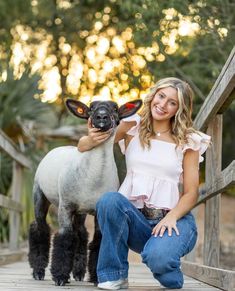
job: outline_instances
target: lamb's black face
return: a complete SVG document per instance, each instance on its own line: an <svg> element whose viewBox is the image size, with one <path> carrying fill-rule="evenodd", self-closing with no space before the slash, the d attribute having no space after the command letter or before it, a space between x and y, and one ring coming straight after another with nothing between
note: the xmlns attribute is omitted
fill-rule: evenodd
<svg viewBox="0 0 235 291"><path fill-rule="evenodd" d="M118 105L115 102L111 101L104 101L106 102L99 101L95 101L90 104L90 110L89 114L91 119L92 124L95 128L99 128L102 131L106 131L117 126L119 123Z"/></svg>

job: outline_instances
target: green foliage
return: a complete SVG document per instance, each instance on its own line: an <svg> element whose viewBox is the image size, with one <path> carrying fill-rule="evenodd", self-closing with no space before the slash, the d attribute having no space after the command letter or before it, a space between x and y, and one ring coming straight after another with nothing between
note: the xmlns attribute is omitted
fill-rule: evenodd
<svg viewBox="0 0 235 291"><path fill-rule="evenodd" d="M34 98L34 94L40 94L41 91L38 90L38 82L40 78L39 76L35 75L30 76L26 70L18 80L14 77L12 69L7 69L7 78L5 82L0 83L0 125L3 130L11 137L16 137L15 135L22 134L23 128L23 122L28 121L32 121L40 123L44 122L43 117L45 110L47 110L45 104L43 104L38 100Z"/></svg>
<svg viewBox="0 0 235 291"><path fill-rule="evenodd" d="M11 185L12 177L12 168L13 164L11 159L8 155L3 152L0 151L0 193L2 194L7 193L8 189L9 191L9 186Z"/></svg>
<svg viewBox="0 0 235 291"><path fill-rule="evenodd" d="M116 29L119 35L128 27L132 30L134 42L137 48L151 46L154 42L158 44L161 53L166 59L162 62L145 59L147 63L147 69L155 80L167 76L175 76L184 79L190 83L196 93L195 104L195 113L196 113L210 90L229 54L234 44L235 34L234 24L235 20L235 2L227 0L186 1L176 0L163 1L155 0L95 0L82 0L78 1L66 0L46 1L48 0L29 1L0 1L0 22L2 29L0 33L1 49L6 53L2 55L2 65L7 64L12 55L13 29L18 23L30 29L34 32L45 36L42 39L29 34L27 43L38 43L50 35L52 39L48 53L56 57L55 65L58 69L60 74L60 83L62 91L59 98L63 99L69 95L66 85L67 73L71 59L71 53L64 55L61 49L61 38L74 49L84 53L87 46L87 37L94 27L97 21L103 22L103 27L98 33L102 33L111 27ZM179 47L174 54L167 54L168 45L163 42L163 37L168 36L174 31L178 29L182 17L186 18L198 25L199 31L192 36L177 35L176 43ZM141 71L139 76L134 76L131 70L132 62L127 55L133 52L129 51L121 55L125 60L125 70L129 76L129 88L141 87L140 77L146 72ZM60 103L58 114L59 122L65 112L63 104ZM103 85L97 82L94 89L94 93L98 92ZM173 11L170 18L166 18L168 9ZM87 76L83 76L81 83L88 83ZM222 36L220 29L227 30L227 35ZM61 60L65 58L67 65L62 65ZM106 15L108 20L103 20Z"/></svg>
<svg viewBox="0 0 235 291"><path fill-rule="evenodd" d="M234 152L235 146L235 133L234 129L235 111L235 102L234 100L230 107L226 111L223 118L223 125L222 154L222 169L226 168L231 162L235 160L235 150ZM233 193L235 197L235 187L233 187L227 192L229 193Z"/></svg>
<svg viewBox="0 0 235 291"><path fill-rule="evenodd" d="M7 243L9 236L9 211L8 211L5 209L1 209L0 214L0 243Z"/></svg>

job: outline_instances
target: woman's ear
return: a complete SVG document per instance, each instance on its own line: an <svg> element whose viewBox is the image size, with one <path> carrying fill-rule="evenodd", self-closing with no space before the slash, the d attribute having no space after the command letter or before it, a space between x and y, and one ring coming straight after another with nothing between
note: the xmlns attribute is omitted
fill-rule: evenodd
<svg viewBox="0 0 235 291"><path fill-rule="evenodd" d="M135 100L128 102L124 104L120 107L118 113L119 111L119 118L122 119L130 116L134 114L141 108L142 104L143 103L141 99L136 99L138 100Z"/></svg>
<svg viewBox="0 0 235 291"><path fill-rule="evenodd" d="M67 107L71 113L72 113L76 116L80 118L87 119L89 118L89 111L90 111L89 107L80 101L72 99L67 99L65 102Z"/></svg>

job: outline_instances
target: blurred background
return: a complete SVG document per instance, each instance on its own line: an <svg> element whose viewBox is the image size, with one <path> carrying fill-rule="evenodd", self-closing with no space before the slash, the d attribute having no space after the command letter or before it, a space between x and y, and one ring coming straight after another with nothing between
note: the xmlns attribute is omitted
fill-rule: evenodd
<svg viewBox="0 0 235 291"><path fill-rule="evenodd" d="M84 122L69 116L64 104L64 99L68 97L78 99L88 104L94 100L113 100L121 104L131 99L144 98L149 89L158 79L169 76L178 77L188 82L195 92L194 111L195 116L215 82L235 43L235 2L231 0L205 0L191 1L171 0L165 1L153 0L5 0L0 0L0 127L19 147L33 163L33 169L24 172L24 180L22 200L24 207L21 226L21 241L27 238L28 225L33 219L32 196L32 184L35 169L41 158L50 149L56 146L66 144L76 144L79 134L86 133ZM234 126L235 114L235 103L233 102L224 119L223 146L223 169L234 158L235 140ZM0 151L0 193L10 195L12 176L12 160ZM4 245L8 240L8 212L0 208L0 242ZM226 193L226 205L230 204L234 209L234 188ZM226 211L229 223L235 223L234 211ZM228 233L233 234L230 242L234 243L234 230L229 225ZM59 129L63 129L64 135L52 136ZM55 223L53 212L48 219L51 224ZM204 172L202 166L201 170L203 183ZM200 215L203 220L203 210Z"/></svg>

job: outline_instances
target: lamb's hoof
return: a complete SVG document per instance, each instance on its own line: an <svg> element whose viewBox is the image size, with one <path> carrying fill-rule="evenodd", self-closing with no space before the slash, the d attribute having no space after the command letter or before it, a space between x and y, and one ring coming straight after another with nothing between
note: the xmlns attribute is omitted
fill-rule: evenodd
<svg viewBox="0 0 235 291"><path fill-rule="evenodd" d="M36 271L35 269L33 272L33 278L36 280L44 280L45 274L45 270L43 269L39 270Z"/></svg>
<svg viewBox="0 0 235 291"><path fill-rule="evenodd" d="M58 286L65 286L66 282L66 281L58 279L58 280L55 281L55 285Z"/></svg>
<svg viewBox="0 0 235 291"><path fill-rule="evenodd" d="M58 278L56 279L54 278L55 285L58 286L65 286L65 284L70 283L70 278L66 278L62 277L64 278Z"/></svg>
<svg viewBox="0 0 235 291"><path fill-rule="evenodd" d="M82 270L78 271L80 270L73 270L73 277L75 280L76 281L83 281L85 276L85 272Z"/></svg>
<svg viewBox="0 0 235 291"><path fill-rule="evenodd" d="M84 275L73 275L73 276L76 282L77 281L83 281L84 277Z"/></svg>
<svg viewBox="0 0 235 291"><path fill-rule="evenodd" d="M89 278L89 282L92 283L96 286L98 285L98 281L97 278Z"/></svg>

